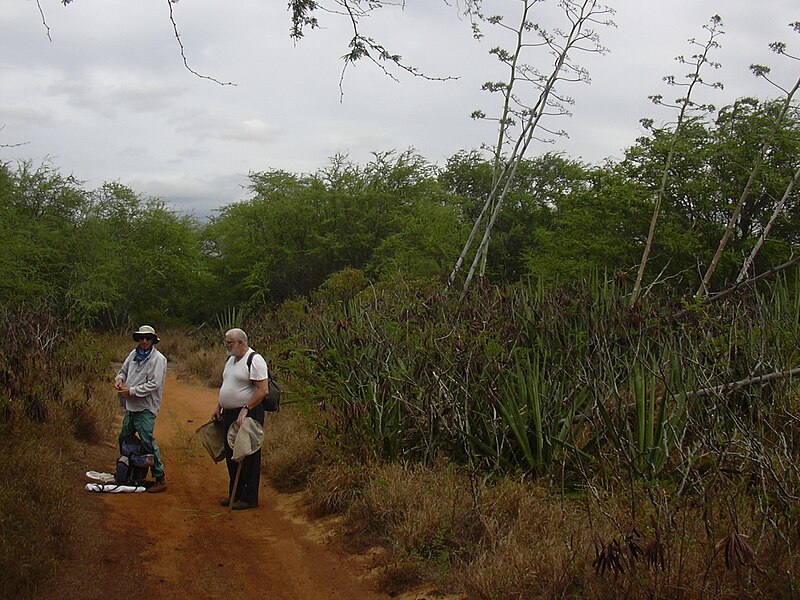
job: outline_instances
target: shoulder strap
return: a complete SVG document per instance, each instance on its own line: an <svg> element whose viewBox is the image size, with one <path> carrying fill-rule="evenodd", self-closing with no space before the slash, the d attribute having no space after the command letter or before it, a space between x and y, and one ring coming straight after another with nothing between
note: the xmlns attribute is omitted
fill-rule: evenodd
<svg viewBox="0 0 800 600"><path fill-rule="evenodd" d="M252 350L250 354L249 354L246 362L248 369L248 375L251 368L252 363L254 356L258 353L254 350Z"/></svg>
<svg viewBox="0 0 800 600"><path fill-rule="evenodd" d="M254 349L249 355L246 362L248 369L248 374L249 374L254 356L259 353L257 353ZM274 378L272 374L272 370L268 368L268 378L266 379L274 381Z"/></svg>

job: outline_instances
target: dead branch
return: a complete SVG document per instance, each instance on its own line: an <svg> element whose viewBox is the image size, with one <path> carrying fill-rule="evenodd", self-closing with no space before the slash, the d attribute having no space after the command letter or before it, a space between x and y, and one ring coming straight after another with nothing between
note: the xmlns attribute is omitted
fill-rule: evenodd
<svg viewBox="0 0 800 600"><path fill-rule="evenodd" d="M722 300L745 288L749 287L797 264L800 260L800 254L783 263L747 280L744 280L736 283L728 289L708 297L704 300L706 304L717 302ZM676 320L682 318L693 311L693 308L687 308L678 312L673 316Z"/></svg>
<svg viewBox="0 0 800 600"><path fill-rule="evenodd" d="M0 148L13 148L22 146L27 144L31 142L17 142L19 143L4 144L0 144ZM0 126L0 131L1 131L6 128L4 126Z"/></svg>
<svg viewBox="0 0 800 600"><path fill-rule="evenodd" d="M702 397L721 394L753 385L759 384L763 385L800 375L800 366L789 370L770 373L765 375L761 375L718 386L691 391L686 393L686 397Z"/></svg>
<svg viewBox="0 0 800 600"><path fill-rule="evenodd" d="M45 15L41 5L40 0L36 0L36 4L40 14L43 26L45 27L47 37L50 42L52 42L52 38L50 34L50 28L46 21Z"/></svg>
<svg viewBox="0 0 800 600"><path fill-rule="evenodd" d="M752 278L738 282L735 285L728 289L713 295L707 298L706 302L716 302L724 299L744 287L750 286L760 281L767 279L781 271L789 268L800 262L800 255L792 258L788 261L770 269Z"/></svg>
<svg viewBox="0 0 800 600"><path fill-rule="evenodd" d="M200 78L209 80L221 85L225 86L229 85L234 86L237 84L230 82L222 82L212 77L200 74L189 66L184 47L174 17L172 4L178 0L166 0L169 8L169 18L174 30L174 34L179 46L181 55L185 68L191 73Z"/></svg>
<svg viewBox="0 0 800 600"><path fill-rule="evenodd" d="M774 224L782 212L793 191L795 186L800 179L800 164L799 164L780 201L775 205L772 216L767 224L753 249L743 265L737 279L737 283L745 278L757 254L760 250L769 234Z"/></svg>

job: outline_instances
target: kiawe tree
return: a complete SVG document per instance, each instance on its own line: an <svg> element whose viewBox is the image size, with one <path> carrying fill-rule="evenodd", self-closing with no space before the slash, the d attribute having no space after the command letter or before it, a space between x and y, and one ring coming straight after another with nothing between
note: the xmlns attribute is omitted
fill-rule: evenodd
<svg viewBox="0 0 800 600"><path fill-rule="evenodd" d="M523 0L520 4L521 13L515 25L508 25L506 18L500 15L485 16L479 10L476 14L488 24L499 27L511 34L510 50L495 46L491 51L507 69L507 79L503 82L486 83L484 87L487 91L501 94L502 99L499 114L495 117L498 124L498 138L493 150L494 166L492 187L456 262L447 282L452 286L478 235L482 235L463 285L465 293L479 265L484 260L492 230L496 222L510 189L518 168L534 140L542 140L539 136L557 133L545 123L547 117L568 114L567 106L573 101L561 88L566 83L590 81L588 71L574 61L573 55L580 52L604 53L596 27L611 24L608 18L614 11L594 0L565 0L559 3L564 19L563 25L548 29L534 22L532 11L540 0ZM524 56L541 49L542 60L552 66L547 70L525 60ZM472 115L476 118L488 118L485 112L477 111Z"/></svg>
<svg viewBox="0 0 800 600"><path fill-rule="evenodd" d="M685 76L686 82L678 80L672 75L664 78L669 85L685 89L685 95L677 99L674 105L665 104L662 95L651 96L651 100L656 104L670 106L678 110L676 124L671 133L667 155L664 162L660 184L655 194L652 216L639 267L630 300L632 307L639 298L645 270L652 247L662 203L668 188L671 168L677 145L686 126L701 115L714 110L714 105L698 104L693 97L693 93L702 86L709 85L713 88L721 88L721 84L717 82L709 84L702 78L702 69L707 68L719 68L720 64L710 60L710 53L720 45L716 40L722 33L722 22L720 16L714 16L705 28L708 32L708 38L703 45L692 39L688 41L694 46L699 46L701 50L688 60L682 56L675 58L679 63L691 65L692 70ZM652 121L645 120L644 125L652 127Z"/></svg>
<svg viewBox="0 0 800 600"><path fill-rule="evenodd" d="M745 280L756 257L786 206L790 198L796 194L795 190L800 179L800 153L788 154L788 159L796 167L793 175L780 198L774 205L771 216L750 253L744 262L736 281L737 285ZM790 112L794 96L800 87L800 77L790 89L785 89L780 85L769 78L770 69L762 65L752 65L751 69L755 75L762 78L783 92L784 97L777 115L774 119L776 130L781 126L783 119L792 118ZM800 57L794 56L788 53L786 43L776 42L770 45L773 51L791 60L798 61ZM800 21L789 24L796 33L800 33ZM797 119L796 110L793 118Z"/></svg>
<svg viewBox="0 0 800 600"><path fill-rule="evenodd" d="M754 161L747 181L731 213L724 233L712 260L705 273L696 294L699 297L705 296L709 291L710 281L715 272L724 251L731 238L744 206L758 177L767 154L773 145L775 136L792 108L794 96L800 86L800 78L790 90L783 90L785 94L781 107L774 119L772 126L764 137L759 152ZM753 70L757 76L765 77L770 71L762 66L754 65ZM771 45L774 50L781 54L786 54L786 44L776 43ZM800 22L791 24L794 30L800 33Z"/></svg>
<svg viewBox="0 0 800 600"><path fill-rule="evenodd" d="M461 234L455 202L437 181L435 169L412 150L401 153L378 154L365 166L355 165L343 156L334 157L328 167L308 175L298 176L279 171L250 173L252 198L224 207L208 228L211 266L233 303L272 303L310 293L336 272L346 269L363 270L376 277L398 273L411 276L444 276L443 261L453 259L456 237Z"/></svg>

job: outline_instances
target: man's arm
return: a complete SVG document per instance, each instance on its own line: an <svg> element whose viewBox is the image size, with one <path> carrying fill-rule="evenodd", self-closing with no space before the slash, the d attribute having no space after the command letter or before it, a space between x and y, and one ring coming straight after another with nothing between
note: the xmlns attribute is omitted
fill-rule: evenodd
<svg viewBox="0 0 800 600"><path fill-rule="evenodd" d="M254 394L244 407L240 411L237 421L241 427L250 409L255 408L260 403L261 403L268 393L268 382L266 379L252 382L256 388Z"/></svg>
<svg viewBox="0 0 800 600"><path fill-rule="evenodd" d="M246 406L247 409L255 408L260 403L261 403L268 393L268 380L264 379L265 380L253 381L256 388L253 396Z"/></svg>
<svg viewBox="0 0 800 600"><path fill-rule="evenodd" d="M123 362L115 378L114 385L115 389L119 392L122 392L125 388L124 384L127 379L127 377L129 366L133 353L132 351L126 358Z"/></svg>

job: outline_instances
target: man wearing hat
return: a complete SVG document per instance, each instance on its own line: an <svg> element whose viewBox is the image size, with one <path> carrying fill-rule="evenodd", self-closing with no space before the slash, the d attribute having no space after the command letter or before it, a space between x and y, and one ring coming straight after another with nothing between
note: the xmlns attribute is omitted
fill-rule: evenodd
<svg viewBox="0 0 800 600"><path fill-rule="evenodd" d="M155 461L151 468L155 483L146 490L151 493L164 492L166 488L163 464L161 460L159 448L153 436L155 421L161 403L167 365L167 358L154 347L160 341L153 327L144 324L132 336L138 345L126 358L116 376L114 386L120 397L120 404L124 406L125 413L119 438L120 442L136 432L146 452L154 455Z"/></svg>

